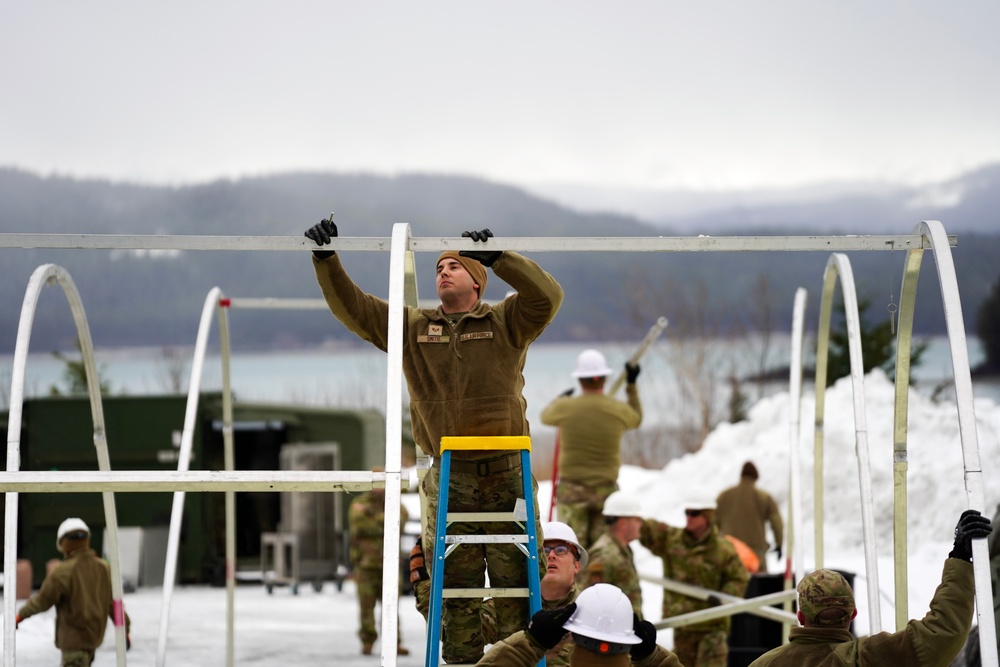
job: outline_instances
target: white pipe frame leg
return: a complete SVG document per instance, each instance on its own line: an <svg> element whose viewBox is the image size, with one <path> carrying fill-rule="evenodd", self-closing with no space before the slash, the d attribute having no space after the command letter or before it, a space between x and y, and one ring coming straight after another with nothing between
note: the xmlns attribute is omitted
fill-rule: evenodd
<svg viewBox="0 0 1000 667"><path fill-rule="evenodd" d="M962 444L967 508L985 512L985 502L970 369L961 300L949 240L940 221L920 222L913 231L929 239L935 258L951 354L960 434ZM922 247L908 249L904 268L900 300L896 360L894 428L894 551L896 574L896 629L901 629L907 622L907 560L906 521L907 430L910 357L914 304L923 252ZM986 539L972 541L977 610L982 666L998 667L996 629L994 621L990 562Z"/></svg>
<svg viewBox="0 0 1000 667"><path fill-rule="evenodd" d="M788 518L788 527L786 531L785 550L786 560L783 578L783 588L790 591L795 581L800 580L803 575L803 550L801 540L803 533L803 507L801 489L801 463L800 458L801 436L801 411L804 335L804 326L807 292L804 288L798 287L794 297L789 382L790 412L789 435L789 495L786 514ZM783 642L787 642L790 628L789 624L783 624L782 633ZM786 611L791 611L791 601L786 601L783 606Z"/></svg>
<svg viewBox="0 0 1000 667"><path fill-rule="evenodd" d="M20 439L23 410L25 372L31 332L41 290L48 284L57 284L62 288L70 307L76 328L86 375L93 425L93 439L100 471L110 471L110 466L99 380L95 364L93 346L85 311L74 281L65 269L52 263L37 267L29 280L21 310L12 373L7 443L7 472L20 470ZM15 666L15 623L18 492L5 492L4 566L4 666ZM102 498L104 507L112 590L113 617L117 663L120 667L126 664L126 637L118 535L118 524L113 491L102 491Z"/></svg>
<svg viewBox="0 0 1000 667"><path fill-rule="evenodd" d="M876 545L873 514L873 500L865 402L864 377L857 298L852 269L848 257L840 252L830 255L825 272L817 340L815 390L816 400L814 442L815 459L814 470L814 514L816 541L816 568L823 568L823 426L830 323L834 291L839 278L844 304L847 327L854 409L855 447L858 470L867 583L870 633L874 634L881 631L881 617Z"/></svg>

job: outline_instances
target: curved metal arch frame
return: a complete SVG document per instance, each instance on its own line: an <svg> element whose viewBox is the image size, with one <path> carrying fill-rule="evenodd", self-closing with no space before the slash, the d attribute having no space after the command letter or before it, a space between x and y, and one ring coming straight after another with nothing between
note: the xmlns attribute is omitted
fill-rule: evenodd
<svg viewBox="0 0 1000 667"><path fill-rule="evenodd" d="M59 285L65 294L76 326L87 382L93 425L93 439L100 471L110 471L110 464L99 381L94 358L93 344L85 311L77 288L70 274L64 268L54 264L45 264L36 268L28 282L21 310L13 364L7 442L7 471L17 471L20 467L20 439L23 410L25 371L30 340L37 304L43 288L50 284ZM15 665L15 649L16 558L18 503L19 493L5 492L4 572L8 573L8 581L4 586L4 665ZM125 666L126 636L116 508L113 492L103 491L102 496L105 514L112 588L113 619L117 662L118 666Z"/></svg>
<svg viewBox="0 0 1000 667"><path fill-rule="evenodd" d="M834 291L839 279L843 296L847 326L854 408L855 448L858 470L867 583L870 633L881 632L881 615L877 558L873 513L873 500L865 402L863 363L861 349L860 325L853 272L848 257L841 253L833 253L828 260L825 272L817 337L815 385L814 472L814 510L816 518L823 516L823 460L825 397L831 313ZM823 521L815 520L815 540L816 568L823 568Z"/></svg>
<svg viewBox="0 0 1000 667"><path fill-rule="evenodd" d="M177 469L180 473L189 470L195 430L197 426L197 414L201 383L213 312L218 313L223 386L223 424L224 464L227 471L234 470L233 435L233 416L229 368L229 341L228 308L222 306L225 296L220 288L214 286L207 295L203 307L195 346ZM186 491L174 491L165 565L156 659L156 666L165 666L172 597L176 573ZM227 599L226 666L233 666L234 642L235 535L235 512L234 491L226 490L225 496L226 536L226 591Z"/></svg>
<svg viewBox="0 0 1000 667"><path fill-rule="evenodd" d="M928 238L934 253L951 353L960 435L962 443L967 508L984 512L985 502L969 360L962 307L951 249L942 223L935 220L921 221L913 231ZM922 249L908 249L904 266L900 299L896 360L894 425L894 540L896 619L897 629L904 627L908 620L906 533L907 511L907 433L911 343L917 285L923 254ZM992 614L993 604L987 540L976 540L972 542L978 620L980 629L980 646L983 665L998 666L996 630Z"/></svg>

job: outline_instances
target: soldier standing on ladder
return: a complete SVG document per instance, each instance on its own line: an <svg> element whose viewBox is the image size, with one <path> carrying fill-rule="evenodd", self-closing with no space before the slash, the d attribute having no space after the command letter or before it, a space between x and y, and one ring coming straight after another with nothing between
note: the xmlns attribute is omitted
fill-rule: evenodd
<svg viewBox="0 0 1000 667"><path fill-rule="evenodd" d="M564 297L560 285L535 263L512 251L443 251L436 264L436 285L441 304L436 310L406 307L403 325L403 371L408 384L413 435L418 446L436 460L421 484L429 509L423 542L428 562L432 562L438 492L440 441L442 436L529 436L523 389L523 368L528 346L553 319ZM451 463L450 511L511 511L521 490L520 452L456 451ZM317 278L331 311L348 329L385 352L388 346L388 302L360 290L347 274L334 250L315 250L313 261ZM482 587L488 570L491 586L522 587L528 583L524 557L513 544L466 545L451 554L444 584L448 587ZM482 657L484 644L480 618L480 600L448 599L444 604L442 656L447 663L475 663ZM526 599L506 598L496 600L498 631L504 637L527 626L528 608ZM517 291L493 307L481 299L487 281L487 267ZM339 234L333 220L325 219L304 233L320 247ZM474 241L486 243L493 234L487 229L462 233ZM489 527L497 533L511 533L513 527L499 523ZM539 567L546 560L539 554Z"/></svg>

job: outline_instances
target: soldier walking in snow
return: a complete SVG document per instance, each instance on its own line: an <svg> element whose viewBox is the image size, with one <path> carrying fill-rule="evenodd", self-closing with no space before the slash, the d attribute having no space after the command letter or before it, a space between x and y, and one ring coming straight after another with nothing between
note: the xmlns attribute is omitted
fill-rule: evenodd
<svg viewBox="0 0 1000 667"><path fill-rule="evenodd" d="M765 556L769 547L765 531L768 522L774 537L776 553L780 561L782 554L781 547L783 540L783 521L777 505L772 496L765 491L756 487L758 472L756 466L748 460L742 468L740 481L737 485L725 490L718 496L716 519L722 534L733 536L748 545L758 557L760 572L767 572Z"/></svg>

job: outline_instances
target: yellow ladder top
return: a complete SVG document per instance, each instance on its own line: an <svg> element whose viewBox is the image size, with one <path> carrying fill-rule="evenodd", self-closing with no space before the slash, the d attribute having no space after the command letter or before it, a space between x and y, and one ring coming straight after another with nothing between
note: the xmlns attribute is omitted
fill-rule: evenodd
<svg viewBox="0 0 1000 667"><path fill-rule="evenodd" d="M531 445L530 436L443 436L441 439L440 448L442 452L448 450L522 450L531 451Z"/></svg>

